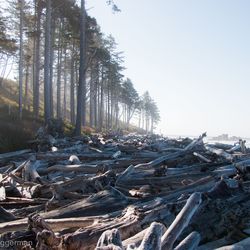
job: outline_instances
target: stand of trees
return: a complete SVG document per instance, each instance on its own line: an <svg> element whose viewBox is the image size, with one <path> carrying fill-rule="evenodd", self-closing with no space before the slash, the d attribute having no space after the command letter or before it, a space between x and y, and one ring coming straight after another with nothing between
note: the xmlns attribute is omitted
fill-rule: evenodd
<svg viewBox="0 0 250 250"><path fill-rule="evenodd" d="M88 16L85 7L85 1L81 0L79 5L74 0L8 0L7 15L0 12L0 69L1 77L4 78L8 61L12 61L19 66L18 77L19 81L19 112L22 119L22 108L31 110L36 118L42 115L46 124L52 118L58 118L70 121L75 127L75 133L80 135L82 126L89 126L98 130L107 129L128 128L133 120L137 119L139 127L144 129L148 132L153 132L154 127L160 119L159 112L156 104L147 91L141 96L139 96L131 80L123 75L123 59L122 52L117 51L117 44L112 36L104 36L95 18ZM112 0L106 3L112 6L113 11L120 11Z"/></svg>

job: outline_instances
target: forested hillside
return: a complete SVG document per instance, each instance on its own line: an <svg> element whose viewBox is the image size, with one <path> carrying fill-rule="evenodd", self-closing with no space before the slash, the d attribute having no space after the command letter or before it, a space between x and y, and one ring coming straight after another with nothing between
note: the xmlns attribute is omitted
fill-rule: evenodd
<svg viewBox="0 0 250 250"><path fill-rule="evenodd" d="M250 2L241 0L235 1L197 1L71 0L0 0L1 7L0 12L0 250L211 250L250 250L250 149L244 137L228 137L229 130L248 134L250 125L246 111L250 80L249 67L250 54L248 30ZM216 130L222 137L214 137L212 142L206 135ZM161 118L169 123L156 124L160 121L158 105L162 111ZM195 137L200 130L207 131ZM157 96L157 104L152 96ZM157 133L167 133L169 137ZM231 140L215 142L220 139ZM182 135L189 134L190 138Z"/></svg>
<svg viewBox="0 0 250 250"><path fill-rule="evenodd" d="M80 134L83 126L91 127L97 131L115 129L128 129L131 123L147 132L153 132L155 126L160 118L156 103L147 91L141 96L137 91L133 82L124 73L124 57L113 37L109 35L103 34L97 20L93 17L89 16L85 8L85 1L80 2L67 0L36 0L32 1L26 0L10 1L3 3L3 8L0 14L0 69L1 77L0 86L7 77L12 76L16 77L18 89L18 112L20 121L23 117L24 110L29 110L36 120L40 115L46 124L52 118L58 118L71 123L75 128L75 134ZM107 8L110 8L110 16L114 13L118 14L119 10L113 1L107 1Z"/></svg>

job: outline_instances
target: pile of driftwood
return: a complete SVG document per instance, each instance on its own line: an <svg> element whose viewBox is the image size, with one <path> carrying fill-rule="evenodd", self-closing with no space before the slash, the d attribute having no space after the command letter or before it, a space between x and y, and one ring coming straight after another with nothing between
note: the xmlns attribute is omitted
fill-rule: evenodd
<svg viewBox="0 0 250 250"><path fill-rule="evenodd" d="M37 149L0 154L0 249L65 249L69 250L94 249L102 250L113 249L138 249L142 250L173 249L179 250L190 249L206 250L211 249L250 249L250 153L243 141L233 145L203 143L205 133L196 139L172 139L138 135L122 136L95 135L70 138L54 138L41 130L33 143Z"/></svg>

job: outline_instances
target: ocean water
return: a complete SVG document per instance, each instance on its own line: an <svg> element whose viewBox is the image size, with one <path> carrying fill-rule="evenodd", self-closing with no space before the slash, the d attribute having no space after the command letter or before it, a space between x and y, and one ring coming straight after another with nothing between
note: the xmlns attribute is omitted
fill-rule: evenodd
<svg viewBox="0 0 250 250"><path fill-rule="evenodd" d="M231 145L235 145L235 144L239 142L237 141L225 140L227 141L221 140L217 141L209 138L205 138L204 141L204 142L211 143L219 143ZM245 144L247 148L250 148L250 141L246 140L246 144Z"/></svg>
<svg viewBox="0 0 250 250"><path fill-rule="evenodd" d="M234 145L239 142L236 140L237 141L227 140L213 140L212 137L205 137L204 140L205 143L213 143L211 144L219 143L226 144L234 146ZM175 139L188 137L192 139L197 138L197 135L196 137L194 136L185 136L171 135L167 135L168 139L169 138ZM246 141L246 147L249 148L250 148L250 139L249 139L241 138Z"/></svg>

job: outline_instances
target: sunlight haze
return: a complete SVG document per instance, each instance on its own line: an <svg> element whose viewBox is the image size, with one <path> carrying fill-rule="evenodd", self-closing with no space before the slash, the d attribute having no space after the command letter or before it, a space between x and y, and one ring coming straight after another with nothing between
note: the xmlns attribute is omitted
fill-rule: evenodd
<svg viewBox="0 0 250 250"><path fill-rule="evenodd" d="M125 75L130 77L140 94L148 90L159 106L161 117L161 121L158 126L158 132L171 135L197 135L206 130L210 136L224 133L239 136L250 136L249 98L250 88L250 39L249 30L250 18L249 14L250 2L242 0L235 1L229 0L159 0L155 1L145 0L120 0L114 1L122 11L113 15L111 8L107 6L105 0L92 0L87 2L88 13L97 19L102 31L106 34L112 34L118 44L118 50L124 51L125 61Z"/></svg>

